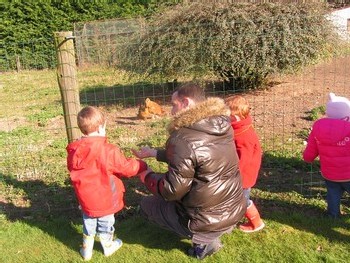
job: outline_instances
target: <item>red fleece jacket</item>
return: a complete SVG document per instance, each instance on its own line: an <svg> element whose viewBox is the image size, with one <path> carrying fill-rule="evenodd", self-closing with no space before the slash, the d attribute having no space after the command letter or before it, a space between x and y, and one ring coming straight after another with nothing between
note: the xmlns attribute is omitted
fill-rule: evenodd
<svg viewBox="0 0 350 263"><path fill-rule="evenodd" d="M132 177L145 170L148 166L143 161L125 157L118 147L112 144L107 143L107 137L84 137L69 144L66 149L68 154L67 159L67 164L70 175L71 181L80 204L84 213L91 217L99 217L115 213L121 210L124 206L124 196L125 188L120 178L123 177Z"/></svg>
<svg viewBox="0 0 350 263"><path fill-rule="evenodd" d="M234 131L234 140L236 145L237 151L239 158L239 166L243 184L243 188L250 188L254 186L256 182L261 164L262 156L262 149L260 144L259 139L253 127L252 123L252 119L249 115L247 118L239 121L236 121L232 119L231 124Z"/></svg>

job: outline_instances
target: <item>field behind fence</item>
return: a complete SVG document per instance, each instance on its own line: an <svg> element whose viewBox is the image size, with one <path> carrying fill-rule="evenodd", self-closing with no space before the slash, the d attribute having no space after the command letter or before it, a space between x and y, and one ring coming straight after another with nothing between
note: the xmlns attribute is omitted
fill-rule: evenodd
<svg viewBox="0 0 350 263"><path fill-rule="evenodd" d="M24 70L23 62L19 71L1 72L0 95L1 107L0 116L1 188L0 203L9 216L27 215L33 212L58 212L76 210L76 202L68 178L65 161L65 147L67 143L66 130L65 124L60 91L57 81L57 73L55 69L33 70ZM325 197L325 190L317 161L313 165L303 163L301 156L313 121L322 116L329 91L342 96L350 97L350 55L341 55L305 68L300 73L271 76L263 89L251 90L227 86L224 81L210 76L198 80L205 88L207 95L223 97L236 93L242 94L247 98L251 105L255 128L261 140L264 152L262 168L256 189L272 193L297 193L305 197ZM161 76L146 78L139 76L131 76L126 72L112 68L113 54L109 48L119 46L107 44L113 40L112 36L102 32L85 41L83 36L76 31L75 40L78 65L76 80L78 84L81 105L94 105L102 108L108 115L107 131L110 142L118 144L126 154L130 156L130 149L146 144L156 147L163 146L167 136L166 127L170 117L170 96L176 87L190 79L186 77L175 79L168 79ZM162 118L142 120L137 118L138 106L148 97L161 104L168 113ZM141 185L134 180L130 180L127 185L132 191L127 194L132 208L136 207L138 198L145 193ZM106 45L97 47L91 44L93 39L106 40ZM167 167L150 162L155 170L164 171ZM128 32L124 26L122 32L117 33L127 41ZM133 28L143 26L140 24L127 24ZM91 58L103 59L99 64ZM49 65L57 63L53 58ZM87 27L81 31L89 32ZM35 57L41 54L31 54ZM349 202L344 204L349 208Z"/></svg>

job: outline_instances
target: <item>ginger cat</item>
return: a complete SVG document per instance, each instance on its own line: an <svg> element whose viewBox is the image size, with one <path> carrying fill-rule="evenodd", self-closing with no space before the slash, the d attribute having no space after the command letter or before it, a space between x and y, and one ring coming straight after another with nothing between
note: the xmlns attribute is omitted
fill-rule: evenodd
<svg viewBox="0 0 350 263"><path fill-rule="evenodd" d="M146 98L145 103L140 105L139 110L137 117L144 120L146 119L153 118L157 116L162 116L166 113L165 112L159 104L153 101L152 101L148 98Z"/></svg>

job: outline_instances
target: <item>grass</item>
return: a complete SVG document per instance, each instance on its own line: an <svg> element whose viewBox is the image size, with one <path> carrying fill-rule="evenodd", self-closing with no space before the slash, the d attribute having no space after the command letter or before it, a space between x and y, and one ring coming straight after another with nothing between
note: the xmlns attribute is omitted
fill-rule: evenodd
<svg viewBox="0 0 350 263"><path fill-rule="evenodd" d="M0 262L82 262L78 252L81 243L82 229L80 213L66 170L65 149L67 143L62 110L60 104L60 95L54 71L25 71L20 73L2 73L0 124L0 209ZM297 138L289 141L279 136L265 141L267 150L264 155L264 164L258 184L252 192L252 197L259 209L267 227L258 233L244 234L236 229L230 234L223 236L223 250L202 262L347 262L350 255L350 210L349 195L344 196L342 210L346 215L338 220L330 220L322 216L326 206L323 182L318 170L318 162L311 166L301 160L302 141L307 135L307 131L300 131ZM107 132L110 142L118 144L125 153L130 156L130 149L146 145L154 147L163 147L167 137L166 129L169 119L161 119L144 122L140 127L133 122L115 123L115 116L128 105L137 104L136 98L126 98L126 104L123 100L123 90L128 90L129 94L140 94L139 100L142 96L155 95L154 91L147 90L143 84L134 85L125 79L124 73L104 68L81 69L78 74L82 104L94 103L104 108L108 114ZM148 192L136 177L124 181L127 189L126 195L127 207L117 215L116 235L124 241L124 245L119 252L109 258L104 258L99 242L96 243L92 262L199 262L185 255L191 241L181 239L174 235L149 223L137 214L139 200ZM148 162L155 171L166 171L167 166L149 158Z"/></svg>
<svg viewBox="0 0 350 263"><path fill-rule="evenodd" d="M326 109L324 105L311 109L308 113L308 116L306 118L311 121L314 121L320 118L324 115L325 115Z"/></svg>
<svg viewBox="0 0 350 263"><path fill-rule="evenodd" d="M244 234L236 229L230 234L224 235L222 239L224 247L221 252L203 261L204 262L232 262L233 258L235 262L347 262L349 254L348 249L350 219L331 221L314 215L307 211L317 210L317 204L312 204L306 200L294 202L298 197L289 196L289 201L281 200L275 196L270 199L260 199L267 203L259 206L272 205L273 209L261 210L266 224L265 229L260 232L252 234ZM0 258L1 262L81 262L78 252L81 239L81 223L79 219L61 216L43 220L30 218L11 222L5 219L1 220L1 246L6 253L1 253ZM100 244L96 241L94 251L93 262L107 262L113 260L120 262L197 262L197 260L189 258L184 253L190 246L190 242L179 238L171 233L156 227L139 216L135 215L126 220L116 223L116 235L124 241L124 247L109 259L104 258ZM302 208L302 213L295 208Z"/></svg>

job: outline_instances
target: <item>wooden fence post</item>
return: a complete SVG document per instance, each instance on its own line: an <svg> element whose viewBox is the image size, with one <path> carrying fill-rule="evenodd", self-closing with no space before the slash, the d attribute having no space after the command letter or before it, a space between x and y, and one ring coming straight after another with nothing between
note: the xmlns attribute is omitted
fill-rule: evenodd
<svg viewBox="0 0 350 263"><path fill-rule="evenodd" d="M21 71L21 65L20 58L17 54L16 59L16 69L17 73Z"/></svg>
<svg viewBox="0 0 350 263"><path fill-rule="evenodd" d="M75 54L73 38L71 30L70 32L56 32L54 33L57 56L58 65L57 66L57 77L61 95L63 109L67 135L68 141L69 143L81 137L81 133L77 125L77 115L80 109L80 105L79 92L77 80L76 76L77 68L76 70Z"/></svg>

